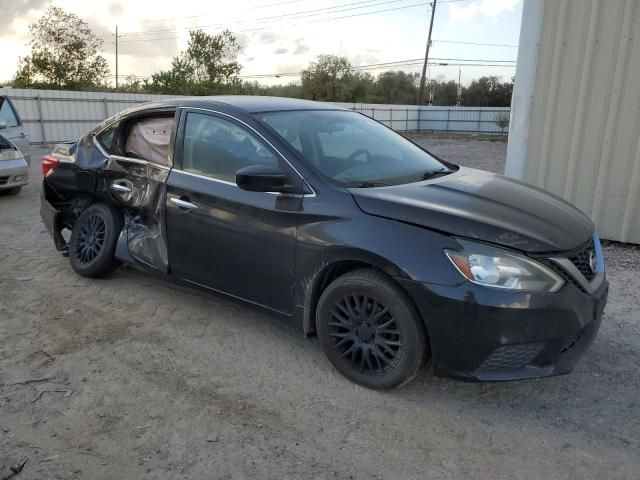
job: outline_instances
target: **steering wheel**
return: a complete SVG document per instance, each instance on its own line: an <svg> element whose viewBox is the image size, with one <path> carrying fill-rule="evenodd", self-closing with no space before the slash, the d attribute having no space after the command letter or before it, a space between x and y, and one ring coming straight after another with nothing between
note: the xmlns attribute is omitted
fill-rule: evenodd
<svg viewBox="0 0 640 480"><path fill-rule="evenodd" d="M355 160L358 156L362 155L366 155L367 159L364 163L368 163L371 159L372 155L370 151L368 149L364 148L359 148L361 149L358 149L348 156L347 160L351 162Z"/></svg>

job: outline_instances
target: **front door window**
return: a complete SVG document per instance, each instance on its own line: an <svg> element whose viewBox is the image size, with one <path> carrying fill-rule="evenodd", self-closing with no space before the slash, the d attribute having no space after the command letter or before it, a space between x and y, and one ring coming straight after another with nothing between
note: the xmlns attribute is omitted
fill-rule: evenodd
<svg viewBox="0 0 640 480"><path fill-rule="evenodd" d="M265 145L246 130L229 121L210 115L195 113L189 113L186 120L184 138L184 145L182 167L184 171L208 176L218 180L235 183L236 172L245 167L258 164L278 167L278 161L276 157Z"/></svg>

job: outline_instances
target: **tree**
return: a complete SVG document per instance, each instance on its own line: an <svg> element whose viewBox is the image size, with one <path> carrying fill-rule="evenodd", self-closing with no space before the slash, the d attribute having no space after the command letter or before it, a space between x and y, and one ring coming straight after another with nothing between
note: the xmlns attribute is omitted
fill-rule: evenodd
<svg viewBox="0 0 640 480"><path fill-rule="evenodd" d="M494 118L494 122L501 130L502 135L504 133L504 129L508 127L510 122L510 116L508 112L499 112Z"/></svg>
<svg viewBox="0 0 640 480"><path fill-rule="evenodd" d="M355 72L351 75L350 82L351 80L350 91L350 102L362 102L369 101L372 93L373 93L375 81L373 76L368 73Z"/></svg>
<svg viewBox="0 0 640 480"><path fill-rule="evenodd" d="M106 77L109 72L106 59L97 53L102 49L103 41L95 36L84 20L74 14L68 13L57 7L49 7L38 21L29 27L32 38L30 42L31 54L21 59L13 82L13 87L32 88L80 89L104 85Z"/></svg>
<svg viewBox="0 0 640 480"><path fill-rule="evenodd" d="M440 82L436 80L431 80L428 85L428 98L432 98L432 104L436 106L452 106L457 104L457 94L458 84L453 80L446 82Z"/></svg>
<svg viewBox="0 0 640 480"><path fill-rule="evenodd" d="M237 40L230 31L226 30L219 34L211 35L199 30L189 31L189 40L187 49L172 59L171 68L152 75L151 80L146 83L145 88L150 92L193 95L208 95L216 93L227 93L241 87L242 82L237 76L242 67L236 60L240 49Z"/></svg>
<svg viewBox="0 0 640 480"><path fill-rule="evenodd" d="M303 98L302 86L299 84L290 82L291 83L284 85L280 84L276 85L260 87L259 86L257 90L260 94L265 95L282 97L299 98Z"/></svg>
<svg viewBox="0 0 640 480"><path fill-rule="evenodd" d="M369 74L364 75L353 71L352 65L347 58L333 55L321 55L304 70L301 74L302 91L305 98L322 101L347 102L355 102L363 99L373 82L372 78Z"/></svg>
<svg viewBox="0 0 640 480"><path fill-rule="evenodd" d="M140 79L133 75L127 75L122 83L117 90L118 91L128 93L145 93L144 82Z"/></svg>
<svg viewBox="0 0 640 480"><path fill-rule="evenodd" d="M408 74L402 71L388 71L379 74L375 82L373 96L371 100L377 103L396 104L412 104L415 100L417 92L416 82L419 78L419 74L415 73Z"/></svg>
<svg viewBox="0 0 640 480"><path fill-rule="evenodd" d="M501 83L499 77L493 76L481 77L480 79L472 81L470 85L463 90L463 100L462 104L466 106L479 106L506 107L510 106L513 87L513 83L509 82Z"/></svg>

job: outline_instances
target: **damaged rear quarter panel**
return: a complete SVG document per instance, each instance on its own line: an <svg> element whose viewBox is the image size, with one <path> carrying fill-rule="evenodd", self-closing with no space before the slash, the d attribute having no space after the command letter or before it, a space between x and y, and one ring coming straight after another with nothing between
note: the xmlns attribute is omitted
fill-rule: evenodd
<svg viewBox="0 0 640 480"><path fill-rule="evenodd" d="M170 170L169 166L161 165L146 160L108 154L96 140L98 128L67 148L69 155L60 157L60 163L45 180L47 187L44 191L47 199L68 220L58 228L70 227L85 207L94 202L107 202L119 207L125 223L116 248L117 258L126 263L134 263L164 272L168 272L168 256L164 217L166 193L166 181Z"/></svg>

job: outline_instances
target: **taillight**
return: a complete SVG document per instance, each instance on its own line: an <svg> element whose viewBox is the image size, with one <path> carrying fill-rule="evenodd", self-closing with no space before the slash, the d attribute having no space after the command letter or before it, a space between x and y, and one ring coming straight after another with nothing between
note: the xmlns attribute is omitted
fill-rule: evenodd
<svg viewBox="0 0 640 480"><path fill-rule="evenodd" d="M48 176L49 173L59 164L59 160L57 158L50 155L46 155L42 157L42 173L44 177Z"/></svg>

